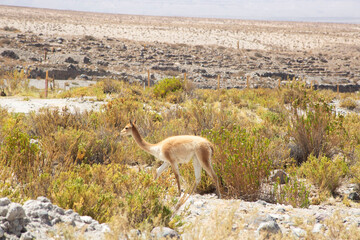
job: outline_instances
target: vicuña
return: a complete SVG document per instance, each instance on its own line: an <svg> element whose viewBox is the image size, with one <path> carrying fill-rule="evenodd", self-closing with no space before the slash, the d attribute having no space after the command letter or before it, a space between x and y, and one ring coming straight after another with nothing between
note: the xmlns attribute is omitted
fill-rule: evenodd
<svg viewBox="0 0 360 240"><path fill-rule="evenodd" d="M195 184L195 189L201 180L201 172L202 168L212 177L216 185L216 192L219 198L221 198L220 190L217 176L214 171L211 162L211 158L214 152L214 147L208 140L202 137L190 135L174 136L168 138L156 144L150 144L143 139L139 133L135 125L137 121L130 121L121 132L121 136L131 135L142 149L164 162L157 170L156 174L156 178L158 178L164 170L171 166L177 182L179 193L181 195L179 164L188 162L193 158L193 163L196 181Z"/></svg>

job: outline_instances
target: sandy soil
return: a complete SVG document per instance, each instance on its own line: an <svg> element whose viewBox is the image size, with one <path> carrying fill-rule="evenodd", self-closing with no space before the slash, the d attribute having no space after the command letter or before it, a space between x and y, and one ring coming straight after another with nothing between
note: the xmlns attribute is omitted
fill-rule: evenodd
<svg viewBox="0 0 360 240"><path fill-rule="evenodd" d="M152 42L181 43L195 45L215 45L236 48L239 40L239 47L244 49L277 50L293 51L302 50L310 51L316 49L327 50L345 45L360 45L360 25L356 24L312 23L280 22L213 19L137 16L93 13L24 8L1 6L0 11L0 27L8 26L13 27L25 32L41 33L46 35L67 36L91 35L99 38L106 37L122 38L139 41Z"/></svg>

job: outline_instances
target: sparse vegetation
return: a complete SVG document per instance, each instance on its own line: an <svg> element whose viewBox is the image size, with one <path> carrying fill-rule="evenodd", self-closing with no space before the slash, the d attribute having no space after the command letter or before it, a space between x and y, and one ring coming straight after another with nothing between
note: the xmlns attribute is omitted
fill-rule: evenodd
<svg viewBox="0 0 360 240"><path fill-rule="evenodd" d="M142 135L148 142L157 142L169 136L183 134L196 134L208 138L215 146L213 164L222 186L223 197L256 200L265 194L274 201L300 207L307 207L310 202L306 181L315 185L329 196L334 193L344 177L359 178L358 169L360 141L356 135L360 126L360 121L356 115L339 116L334 114L329 102L322 92L313 91L300 85L290 85L278 90L263 89L231 90L193 90L188 96L181 80L175 79L164 79L153 87L145 90L140 86L113 80L105 80L86 88L77 88L62 93L57 97L94 96L98 99L110 99L100 112L71 112L67 109L55 110L46 109L28 114L12 114L0 108L0 193L16 202L47 195L53 203L65 208L71 208L83 215L88 215L102 222L116 221L119 216L127 216L126 227L148 227L157 224L175 226L174 221L170 222L171 210L176 203L177 188L170 170L166 172L155 182L152 169L159 165L153 157L138 148L131 138L120 138L119 131L130 119L136 119ZM292 173L285 184L269 183L269 172L277 167ZM26 76L22 73L13 73L7 77L14 81L10 88L14 94L21 94ZM188 189L194 181L191 163L180 168L184 180L183 187ZM291 161L289 147L290 142L299 145L303 154L293 167L289 168ZM201 184L197 187L199 192L211 192L215 190L211 179L203 173ZM264 192L264 187L269 184L276 191L269 193ZM335 158L340 153L343 158ZM175 95L177 101L171 101Z"/></svg>

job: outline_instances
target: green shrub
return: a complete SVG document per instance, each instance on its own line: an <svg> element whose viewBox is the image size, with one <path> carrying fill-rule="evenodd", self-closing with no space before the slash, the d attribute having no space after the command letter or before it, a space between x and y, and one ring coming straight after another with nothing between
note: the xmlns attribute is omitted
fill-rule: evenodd
<svg viewBox="0 0 360 240"><path fill-rule="evenodd" d="M296 174L294 173L290 175L290 176L286 181L285 185L281 185L277 182L274 186L274 196L276 200L277 203L291 205L294 207L306 208L310 205L309 194L309 192L304 184L298 180Z"/></svg>
<svg viewBox="0 0 360 240"><path fill-rule="evenodd" d="M257 199L261 193L261 186L268 177L272 168L272 161L269 157L269 147L270 140L261 136L256 128L248 131L237 126L230 130L225 129L204 131L203 133L215 146L215 153L213 157L213 161L215 166L215 170L220 178L224 188L224 191L228 197L240 197L246 199Z"/></svg>
<svg viewBox="0 0 360 240"><path fill-rule="evenodd" d="M152 224L155 219L159 219L164 225L168 222L171 214L170 207L166 205L165 198L165 193L175 193L175 189L167 183L165 178L161 183L154 181L153 176L142 171L136 172L123 165L113 164L105 165L93 165L81 164L66 172L61 173L51 184L51 198L53 202L63 208L69 208L73 209L82 215L88 215L101 222L109 221L114 216L120 213L127 216L131 226L136 227L142 224ZM164 190L166 186L169 187L168 191Z"/></svg>
<svg viewBox="0 0 360 240"><path fill-rule="evenodd" d="M300 173L313 184L319 188L320 192L328 192L333 194L340 185L341 181L347 173L348 169L347 164L343 160L338 158L333 161L328 158L323 156L318 158L312 155L310 155L307 161L303 163L300 169Z"/></svg>
<svg viewBox="0 0 360 240"><path fill-rule="evenodd" d="M39 147L35 144L31 142L29 135L25 132L23 130L22 122L19 117L18 119L9 118L1 130L4 139L0 147L0 163L4 166L8 167L13 172L20 182L25 182L29 180L33 174L37 172L36 168L41 161L39 151ZM30 171L34 171L30 175Z"/></svg>
<svg viewBox="0 0 360 240"><path fill-rule="evenodd" d="M177 78L173 77L174 78L166 78L158 82L155 86L153 90L154 95L158 98L162 98L166 97L169 93L178 91L182 91L184 89L184 85L183 81Z"/></svg>

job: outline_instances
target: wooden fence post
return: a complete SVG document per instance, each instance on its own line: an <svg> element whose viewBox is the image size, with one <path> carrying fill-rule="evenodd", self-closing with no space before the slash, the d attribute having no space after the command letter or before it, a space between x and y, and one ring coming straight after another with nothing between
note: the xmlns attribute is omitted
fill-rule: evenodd
<svg viewBox="0 0 360 240"><path fill-rule="evenodd" d="M45 98L49 97L48 96L48 70L46 71L45 86Z"/></svg>
<svg viewBox="0 0 360 240"><path fill-rule="evenodd" d="M217 88L219 91L220 87L220 75L218 75L218 86Z"/></svg>
<svg viewBox="0 0 360 240"><path fill-rule="evenodd" d="M148 87L150 87L150 70L148 68Z"/></svg>

